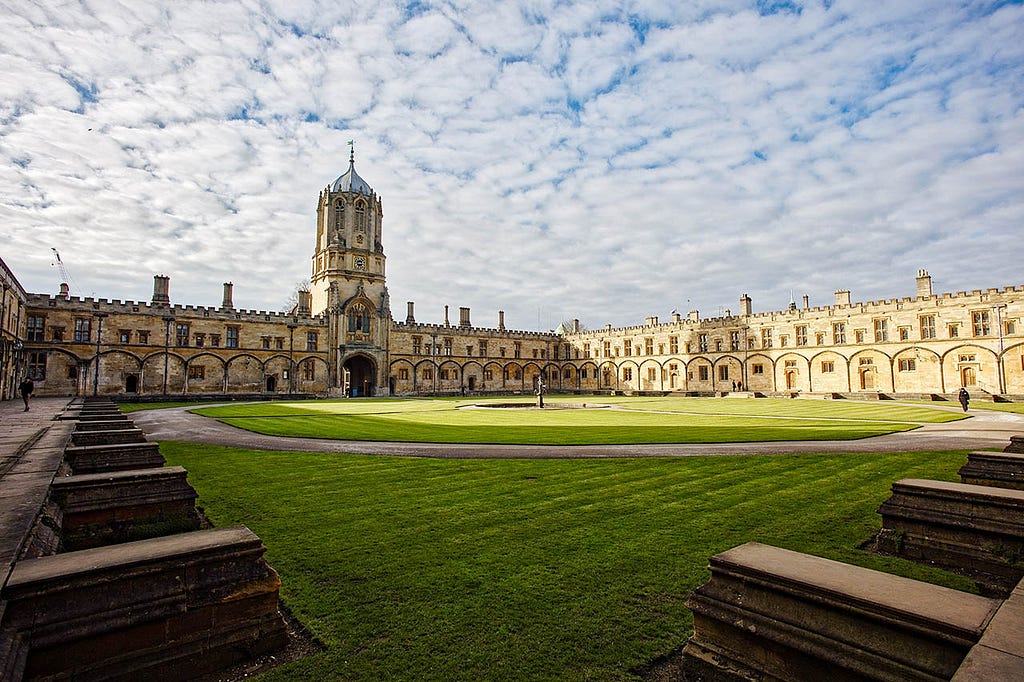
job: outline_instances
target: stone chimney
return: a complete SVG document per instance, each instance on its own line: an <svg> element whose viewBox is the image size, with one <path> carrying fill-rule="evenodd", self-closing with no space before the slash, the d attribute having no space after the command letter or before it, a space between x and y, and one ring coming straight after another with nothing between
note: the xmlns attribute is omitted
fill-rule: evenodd
<svg viewBox="0 0 1024 682"><path fill-rule="evenodd" d="M499 310L498 313L499 318L498 325L498 330L504 331L505 329L504 314L504 310Z"/></svg>
<svg viewBox="0 0 1024 682"><path fill-rule="evenodd" d="M460 307L460 318L459 327L471 327L470 318L470 307Z"/></svg>
<svg viewBox="0 0 1024 682"><path fill-rule="evenodd" d="M233 309L233 285L231 282L223 283L223 298L221 308L230 310Z"/></svg>
<svg viewBox="0 0 1024 682"><path fill-rule="evenodd" d="M444 327L450 327L449 314L449 306L446 304L444 307Z"/></svg>
<svg viewBox="0 0 1024 682"><path fill-rule="evenodd" d="M740 298L740 316L750 316L752 313L752 300L747 293L743 293Z"/></svg>
<svg viewBox="0 0 1024 682"><path fill-rule="evenodd" d="M809 310L810 308L809 299L809 295L805 294L804 294L802 298L802 305L804 310Z"/></svg>
<svg viewBox="0 0 1024 682"><path fill-rule="evenodd" d="M580 331L580 322L578 319L574 318L572 321L572 333L579 333Z"/></svg>
<svg viewBox="0 0 1024 682"><path fill-rule="evenodd" d="M151 302L156 305L169 305L170 301L169 294L169 277L161 275L154 275L154 288Z"/></svg>
<svg viewBox="0 0 1024 682"><path fill-rule="evenodd" d="M835 306L851 306L851 295L849 290L844 289L835 291Z"/></svg>
<svg viewBox="0 0 1024 682"><path fill-rule="evenodd" d="M69 286L67 282L61 282L60 287L60 292L58 297L65 300L69 299L70 295L70 290Z"/></svg>
<svg viewBox="0 0 1024 682"><path fill-rule="evenodd" d="M407 316L405 320L406 324L415 324L414 309L414 301L407 301Z"/></svg>
<svg viewBox="0 0 1024 682"><path fill-rule="evenodd" d="M927 298L932 296L932 284L930 275L925 269L919 269L916 278L917 296L919 298Z"/></svg>
<svg viewBox="0 0 1024 682"><path fill-rule="evenodd" d="M700 321L699 310L691 310L689 312L688 319L695 323Z"/></svg>
<svg viewBox="0 0 1024 682"><path fill-rule="evenodd" d="M311 307L312 295L310 291L306 290L299 290L297 297L297 314L308 316L311 314Z"/></svg>

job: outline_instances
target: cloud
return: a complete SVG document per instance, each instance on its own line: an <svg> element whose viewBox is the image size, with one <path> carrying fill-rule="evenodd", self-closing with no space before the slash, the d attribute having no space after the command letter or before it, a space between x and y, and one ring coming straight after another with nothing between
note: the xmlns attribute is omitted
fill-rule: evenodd
<svg viewBox="0 0 1024 682"><path fill-rule="evenodd" d="M1024 8L999 2L937 7L932 3L778 2L518 2L341 4L309 2L128 4L106 0L85 5L43 2L13 5L0 31L0 253L30 291L56 291L50 248L56 245L86 294L147 300L153 274L168 274L175 302L216 305L222 281L233 281L238 306L276 310L310 270L317 193L348 166L348 140L356 139L357 168L383 198L385 244L392 301L416 300L418 320L440 321L444 305L474 307L474 322L494 324L499 307L513 328L553 328L564 317L578 317L591 327L625 324L690 306L712 316L750 292L756 310L784 309L792 290L827 305L834 289L848 288L861 300L913 293L913 273L924 266L946 290L1020 284L1024 107Z"/></svg>

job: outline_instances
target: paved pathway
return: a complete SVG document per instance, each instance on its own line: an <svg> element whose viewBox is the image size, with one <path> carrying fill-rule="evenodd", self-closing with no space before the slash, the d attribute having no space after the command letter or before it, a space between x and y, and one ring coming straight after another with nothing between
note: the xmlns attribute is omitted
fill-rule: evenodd
<svg viewBox="0 0 1024 682"><path fill-rule="evenodd" d="M966 449L1001 449L1009 444L1010 435L1024 435L1024 415L983 410L972 411L970 419L942 424L928 424L912 431L852 441L801 441L713 444L554 446L408 443L349 441L260 435L187 412L186 407L132 413L132 418L151 440L171 440L241 447L252 449L351 453L444 458L573 458L662 457L706 455L736 455L835 452L889 452Z"/></svg>

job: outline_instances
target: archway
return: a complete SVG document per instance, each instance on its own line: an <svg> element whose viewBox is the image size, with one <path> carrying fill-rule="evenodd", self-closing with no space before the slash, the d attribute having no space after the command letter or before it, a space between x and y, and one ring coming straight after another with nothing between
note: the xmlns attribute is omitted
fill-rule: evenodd
<svg viewBox="0 0 1024 682"><path fill-rule="evenodd" d="M126 378L125 388L125 392L129 394L134 394L138 392L139 380L139 376L136 374L129 374Z"/></svg>
<svg viewBox="0 0 1024 682"><path fill-rule="evenodd" d="M276 390L277 381L276 376L272 375L266 376L266 392L275 392Z"/></svg>
<svg viewBox="0 0 1024 682"><path fill-rule="evenodd" d="M363 356L356 356L347 360L343 365L345 382L345 393L351 397L364 397L373 395L376 371L373 361Z"/></svg>

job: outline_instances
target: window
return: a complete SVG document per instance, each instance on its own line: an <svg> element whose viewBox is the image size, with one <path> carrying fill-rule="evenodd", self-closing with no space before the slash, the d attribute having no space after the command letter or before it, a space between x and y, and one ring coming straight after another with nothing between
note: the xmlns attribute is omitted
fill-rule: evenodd
<svg viewBox="0 0 1024 682"><path fill-rule="evenodd" d="M759 375L764 374L764 368L763 364L754 364L751 368L752 374Z"/></svg>
<svg viewBox="0 0 1024 682"><path fill-rule="evenodd" d="M761 338L762 348L771 348L773 344L772 343L772 329L761 329Z"/></svg>
<svg viewBox="0 0 1024 682"><path fill-rule="evenodd" d="M739 331L731 331L730 334L730 350L736 351L740 349L740 335Z"/></svg>
<svg viewBox="0 0 1024 682"><path fill-rule="evenodd" d="M1004 333L1007 335L1015 335L1015 322L1012 320L1008 320L1004 322Z"/></svg>
<svg viewBox="0 0 1024 682"><path fill-rule="evenodd" d="M785 368L795 368L797 364L798 363L794 360L786 360L784 364Z"/></svg>
<svg viewBox="0 0 1024 682"><path fill-rule="evenodd" d="M452 356L452 338L446 338L443 342L444 349L443 351L445 356Z"/></svg>
<svg viewBox="0 0 1024 682"><path fill-rule="evenodd" d="M958 331L959 326L958 323L953 323L948 325L948 334L949 338L956 338L959 336Z"/></svg>
<svg viewBox="0 0 1024 682"><path fill-rule="evenodd" d="M671 354L678 354L679 350L679 341L678 336L669 336L669 350Z"/></svg>
<svg viewBox="0 0 1024 682"><path fill-rule="evenodd" d="M821 361L821 373L834 373L834 361Z"/></svg>
<svg viewBox="0 0 1024 682"><path fill-rule="evenodd" d="M422 337L418 336L412 336L412 354L417 355L421 354L422 346Z"/></svg>
<svg viewBox="0 0 1024 682"><path fill-rule="evenodd" d="M584 357L590 357L590 344L588 343L584 343L583 346L583 353Z"/></svg>
<svg viewBox="0 0 1024 682"><path fill-rule="evenodd" d="M796 346L807 346L808 336L807 326L802 325L796 327Z"/></svg>
<svg viewBox="0 0 1024 682"><path fill-rule="evenodd" d="M433 380L433 372L432 368L424 368L422 372L422 378L425 380Z"/></svg>
<svg viewBox="0 0 1024 682"><path fill-rule="evenodd" d="M306 351L317 351L318 345L318 332L307 332L306 339Z"/></svg>
<svg viewBox="0 0 1024 682"><path fill-rule="evenodd" d="M514 358L520 358L521 356L521 343L519 342L514 342Z"/></svg>
<svg viewBox="0 0 1024 682"><path fill-rule="evenodd" d="M70 380L78 380L78 368L77 364L67 364L67 378Z"/></svg>
<svg viewBox="0 0 1024 682"><path fill-rule="evenodd" d="M859 344L864 343L866 330L860 329L855 330L855 342Z"/></svg>
<svg viewBox="0 0 1024 682"><path fill-rule="evenodd" d="M877 318L873 320L874 333L875 343L887 342L889 341L888 332L888 320L883 318Z"/></svg>
<svg viewBox="0 0 1024 682"><path fill-rule="evenodd" d="M210 334L210 345L213 347L219 347L221 340L221 334Z"/></svg>
<svg viewBox="0 0 1024 682"><path fill-rule="evenodd" d="M45 380L46 368L46 361L47 355L45 351L35 351L29 353L28 360L28 375L31 380L36 381L40 381Z"/></svg>
<svg viewBox="0 0 1024 682"><path fill-rule="evenodd" d="M833 342L835 345L846 344L846 330L845 323L840 322L833 324Z"/></svg>
<svg viewBox="0 0 1024 682"><path fill-rule="evenodd" d="M270 345L271 339L267 336L263 336L262 338L261 336L262 348L265 349L270 349Z"/></svg>
<svg viewBox="0 0 1024 682"><path fill-rule="evenodd" d="M282 337L276 337L275 340L275 348L279 350L283 350L284 346L284 338Z"/></svg>
<svg viewBox="0 0 1024 682"><path fill-rule="evenodd" d="M485 370L484 371L484 377L485 381L491 381L493 378L493 371L489 369Z"/></svg>
<svg viewBox="0 0 1024 682"><path fill-rule="evenodd" d="M303 379L307 381L311 381L315 379L315 362L311 359L302 362L303 372Z"/></svg>
<svg viewBox="0 0 1024 682"><path fill-rule="evenodd" d="M44 339L45 317L29 316L27 320L27 341L43 341Z"/></svg>
<svg viewBox="0 0 1024 682"><path fill-rule="evenodd" d="M780 335L780 346L783 347L787 347L789 344L789 336L785 334L781 334L783 335Z"/></svg>
<svg viewBox="0 0 1024 682"><path fill-rule="evenodd" d="M139 344L149 344L149 330L137 330L137 336ZM219 341L219 336L215 336L215 338Z"/></svg>
<svg viewBox="0 0 1024 682"><path fill-rule="evenodd" d="M176 345L184 347L189 345L189 325L185 323L176 324Z"/></svg>
<svg viewBox="0 0 1024 682"><path fill-rule="evenodd" d="M445 369L441 369L439 372L439 376L440 380L445 381L449 379L449 370Z"/></svg>
<svg viewBox="0 0 1024 682"><path fill-rule="evenodd" d="M627 338L623 342L623 352L624 356L632 356L632 345L631 340Z"/></svg>
<svg viewBox="0 0 1024 682"><path fill-rule="evenodd" d="M398 372L398 380L408 380L409 376L408 368L400 368Z"/></svg>
<svg viewBox="0 0 1024 682"><path fill-rule="evenodd" d="M359 332L366 334L370 334L370 317L369 312L364 305L355 305L347 312L348 320L348 331L351 333Z"/></svg>
<svg viewBox="0 0 1024 682"><path fill-rule="evenodd" d="M191 380L201 380L205 379L205 366L201 365L190 365L188 372L188 378Z"/></svg>
<svg viewBox="0 0 1024 682"><path fill-rule="evenodd" d="M131 343L131 330L125 329L119 329L119 342L126 345Z"/></svg>
<svg viewBox="0 0 1024 682"><path fill-rule="evenodd" d="M603 341L603 351L604 357L611 357L611 341Z"/></svg>
<svg viewBox="0 0 1024 682"><path fill-rule="evenodd" d="M239 348L239 327L227 327L226 332L226 342L225 346L228 348Z"/></svg>
<svg viewBox="0 0 1024 682"><path fill-rule="evenodd" d="M873 365L873 359L868 357L863 357L859 359L859 365L864 366L869 365Z"/></svg>
<svg viewBox="0 0 1024 682"><path fill-rule="evenodd" d="M632 367L627 367L623 369L623 378L626 382L632 380Z"/></svg>
<svg viewBox="0 0 1024 682"><path fill-rule="evenodd" d="M719 381L729 381L729 367L726 365L719 366L718 375Z"/></svg>
<svg viewBox="0 0 1024 682"><path fill-rule="evenodd" d="M826 344L825 337L825 332L816 332L816 345L820 346Z"/></svg>
<svg viewBox="0 0 1024 682"><path fill-rule="evenodd" d="M91 332L91 321L88 319L75 319L74 341L77 343L89 343Z"/></svg>
<svg viewBox="0 0 1024 682"><path fill-rule="evenodd" d="M654 354L653 352L654 346L654 342L653 338L645 338L645 354L649 356Z"/></svg>
<svg viewBox="0 0 1024 682"><path fill-rule="evenodd" d="M972 313L973 335L976 336L991 336L990 313L986 309L985 311L975 311Z"/></svg>
<svg viewBox="0 0 1024 682"><path fill-rule="evenodd" d="M665 346L663 343L659 343L658 346L658 355L664 355L665 353Z"/></svg>
<svg viewBox="0 0 1024 682"><path fill-rule="evenodd" d="M913 358L904 358L899 360L899 371L903 372L916 371L916 360Z"/></svg>
<svg viewBox="0 0 1024 682"><path fill-rule="evenodd" d="M355 230L364 231L366 226L366 217L365 204L361 201L357 201L355 205Z"/></svg>
<svg viewBox="0 0 1024 682"><path fill-rule="evenodd" d="M708 339L707 334L699 334L698 339L698 344L699 352L708 352Z"/></svg>
<svg viewBox="0 0 1024 682"><path fill-rule="evenodd" d="M339 230L343 228L344 224L344 202L340 200L335 203L335 227Z"/></svg>
<svg viewBox="0 0 1024 682"><path fill-rule="evenodd" d="M487 341L483 340L478 340L479 357L486 357L488 349L487 346Z"/></svg>
<svg viewBox="0 0 1024 682"><path fill-rule="evenodd" d="M709 367L705 365L702 365L697 368L698 370L698 377L700 381L708 381L710 376Z"/></svg>
<svg viewBox="0 0 1024 682"><path fill-rule="evenodd" d="M935 315L927 315L919 317L920 331L920 338L923 340L936 338Z"/></svg>
<svg viewBox="0 0 1024 682"><path fill-rule="evenodd" d="M911 331L910 327L902 326L899 329L899 337L901 341L906 341L910 340L910 335Z"/></svg>
<svg viewBox="0 0 1024 682"><path fill-rule="evenodd" d="M65 327L51 327L51 341L58 342L63 342L64 336Z"/></svg>

